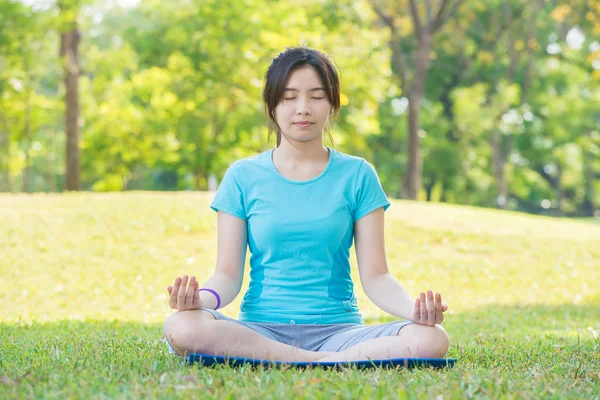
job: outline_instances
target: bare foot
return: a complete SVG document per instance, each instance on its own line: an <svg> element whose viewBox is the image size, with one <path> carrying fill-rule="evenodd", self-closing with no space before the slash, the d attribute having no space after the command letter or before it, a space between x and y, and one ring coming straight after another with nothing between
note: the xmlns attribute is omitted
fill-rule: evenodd
<svg viewBox="0 0 600 400"><path fill-rule="evenodd" d="M313 361L323 362L338 361L343 361L344 357L343 352L316 352L319 356L319 358Z"/></svg>

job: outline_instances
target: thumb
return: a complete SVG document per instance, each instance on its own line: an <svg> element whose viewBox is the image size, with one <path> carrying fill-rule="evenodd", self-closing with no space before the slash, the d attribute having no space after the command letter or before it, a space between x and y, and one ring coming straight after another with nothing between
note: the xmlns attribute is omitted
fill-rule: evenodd
<svg viewBox="0 0 600 400"><path fill-rule="evenodd" d="M169 294L170 295L172 291L173 287L172 286L168 286L167 289L167 290Z"/></svg>

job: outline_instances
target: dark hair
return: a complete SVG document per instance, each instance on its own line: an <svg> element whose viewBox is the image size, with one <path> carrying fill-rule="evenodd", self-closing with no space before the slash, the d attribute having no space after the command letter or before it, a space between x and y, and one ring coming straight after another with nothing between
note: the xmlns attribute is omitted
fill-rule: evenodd
<svg viewBox="0 0 600 400"><path fill-rule="evenodd" d="M335 120L340 108L340 86L337 68L333 61L325 54L316 50L303 46L301 47L289 47L274 58L265 75L265 83L263 93L263 98L265 105L265 111L269 120L269 138L273 131L277 130L277 147L279 147L281 140L281 129L276 120L275 115L275 110L284 94L285 85L289 76L297 69L308 65L313 67L319 75L325 89L328 100L332 106L333 110L329 123ZM324 129L328 136L333 147L333 139L329 130L326 126Z"/></svg>

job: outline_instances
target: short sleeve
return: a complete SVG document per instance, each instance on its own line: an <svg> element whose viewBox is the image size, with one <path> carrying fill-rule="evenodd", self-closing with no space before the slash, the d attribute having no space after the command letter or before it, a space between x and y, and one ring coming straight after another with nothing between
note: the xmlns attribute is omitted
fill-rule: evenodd
<svg viewBox="0 0 600 400"><path fill-rule="evenodd" d="M241 170L239 163L236 161L228 168L217 190L214 198L210 205L210 206L216 213L220 210L244 220L247 220L245 209L243 187L240 174Z"/></svg>
<svg viewBox="0 0 600 400"><path fill-rule="evenodd" d="M380 207L384 207L384 212L391 205L382 187L378 176L375 169L370 163L365 160L363 160L358 170L355 188L355 197L356 205L354 215L354 222Z"/></svg>

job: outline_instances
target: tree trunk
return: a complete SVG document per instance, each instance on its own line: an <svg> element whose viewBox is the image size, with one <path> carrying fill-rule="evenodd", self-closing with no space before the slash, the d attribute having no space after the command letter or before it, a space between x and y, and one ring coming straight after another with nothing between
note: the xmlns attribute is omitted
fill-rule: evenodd
<svg viewBox="0 0 600 400"><path fill-rule="evenodd" d="M4 131L1 127L0 129L0 192L10 192L10 181L8 164L9 150L9 134L8 130Z"/></svg>
<svg viewBox="0 0 600 400"><path fill-rule="evenodd" d="M76 191L80 190L80 172L79 149L79 128L78 124L79 114L78 81L80 72L79 65L79 50L80 34L76 23L74 20L72 30L61 34L61 54L63 58L64 81L66 90L65 98L66 114L65 120L67 141L66 146L66 166L65 189Z"/></svg>
<svg viewBox="0 0 600 400"><path fill-rule="evenodd" d="M50 152L47 161L47 166L48 184L49 186L48 191L51 192L56 192L57 190L56 185L56 181L54 163L54 159L50 156Z"/></svg>
<svg viewBox="0 0 600 400"><path fill-rule="evenodd" d="M24 153L25 153L25 166L22 172L22 192L25 193L29 193L29 164L30 160L29 153L29 149L26 149Z"/></svg>
<svg viewBox="0 0 600 400"><path fill-rule="evenodd" d="M506 158L510 154L512 146L511 137L506 142L506 146L503 146L502 134L499 131L495 131L492 137L494 175L496 180L497 193L496 204L499 209L507 209L508 191L505 173ZM529 43L535 34L535 19L541 5L540 1L535 0L532 4L528 18L524 40L526 48L524 74L520 103L524 105L527 101L531 79L531 65L533 57L533 50ZM510 59L510 63L505 77L507 81L514 81L519 64L519 55L515 47L516 40L512 27L514 19L512 13L510 1L505 0L503 6L504 22L508 28L507 45L508 52Z"/></svg>
<svg viewBox="0 0 600 400"><path fill-rule="evenodd" d="M30 192L29 182L30 162L30 152L31 146L33 141L31 136L31 99L33 80L33 76L29 73L29 84L30 86L27 90L27 100L25 112L25 122L23 136L23 141L25 145L25 166L23 170L22 177L22 191L26 193Z"/></svg>
<svg viewBox="0 0 600 400"><path fill-rule="evenodd" d="M584 194L583 211L583 215L593 217L595 214L596 209L595 202L595 191L594 187L595 181L595 172L593 168L593 162L594 156L588 152L584 152L583 157L584 176L585 184L584 182L585 190Z"/></svg>
<svg viewBox="0 0 600 400"><path fill-rule="evenodd" d="M497 188L497 196L496 203L498 208L503 209L507 209L507 188L505 176L505 164L506 162L502 144L502 135L497 129L493 135L492 139L493 155L494 172Z"/></svg>
<svg viewBox="0 0 600 400"><path fill-rule="evenodd" d="M205 186L204 182L207 182L207 174L200 168L198 168L194 170L194 190L199 191L204 190L206 185Z"/></svg>
<svg viewBox="0 0 600 400"><path fill-rule="evenodd" d="M564 193L561 187L561 183L563 170L562 166L556 161L556 175L554 176L545 171L543 165L537 165L534 169L551 187L555 194L556 200L558 204L557 210L557 214L563 214L562 210L562 206L564 195Z"/></svg>
<svg viewBox="0 0 600 400"><path fill-rule="evenodd" d="M400 46L404 38L398 31L394 17L387 14L376 4L372 4L373 9L380 19L390 30L391 37L389 43L392 53L391 65L394 76L399 78L403 91L409 100L409 116L408 120L409 136L409 159L406 173L402 179L402 197L416 200L421 186L422 163L419 150L420 104L424 94L424 89L430 57L429 53L433 36L457 10L463 0L452 1L448 0L442 0L438 3L439 7L435 13L430 0L425 0L426 14L424 19L419 14L419 7L416 0L410 0L409 5L414 31L418 44L414 73L410 78L408 64Z"/></svg>
<svg viewBox="0 0 600 400"><path fill-rule="evenodd" d="M564 215L563 208L564 192L561 184L562 180L563 168L561 164L557 163L557 176L555 182L555 187L556 197L558 205L557 209L560 215Z"/></svg>
<svg viewBox="0 0 600 400"><path fill-rule="evenodd" d="M441 181L441 187L440 202L444 202L445 203L448 201L447 198L446 181L447 177L444 177Z"/></svg>
<svg viewBox="0 0 600 400"><path fill-rule="evenodd" d="M493 161L494 175L496 182L496 206L500 209L507 209L507 203L508 197L505 173L506 155L510 152L509 148L505 154L502 143L502 134L497 128L493 134L492 139ZM512 29L513 21L512 11L509 2L505 0L503 4L503 11L505 22L508 28L507 45L508 53L510 58L510 62L508 70L506 74L506 80L511 81L514 77L519 64L519 56L516 50L514 33ZM494 82L495 87L498 82Z"/></svg>
<svg viewBox="0 0 600 400"><path fill-rule="evenodd" d="M434 186L435 188L436 181L435 176L431 176L429 180L425 185L426 195L426 201L430 202L432 199L432 193Z"/></svg>
<svg viewBox="0 0 600 400"><path fill-rule="evenodd" d="M418 134L420 111L420 100L421 100L417 94L411 94L409 101L409 157L407 171L407 179L406 198L414 200L417 200L418 191L421 185L420 178L420 142Z"/></svg>
<svg viewBox="0 0 600 400"><path fill-rule="evenodd" d="M408 169L407 173L408 177L407 197L412 200L416 200L418 196L421 186L422 174L422 161L420 155L420 139L419 135L420 119L420 109L421 101L423 96L429 58L429 54L431 43L431 35L427 32L423 32L419 41L419 48L417 52L417 61L414 79L411 89L408 95L409 101L409 116L408 120L409 128L409 154Z"/></svg>

